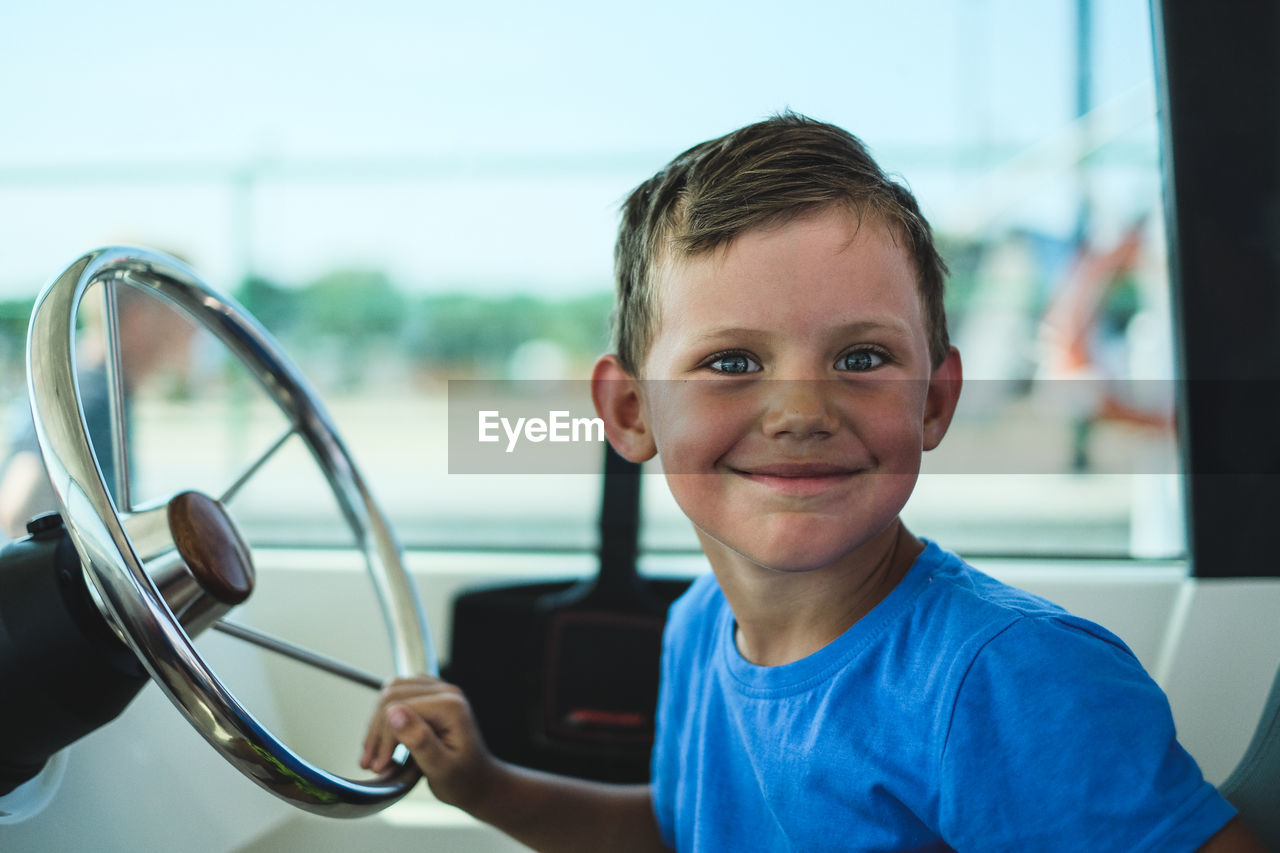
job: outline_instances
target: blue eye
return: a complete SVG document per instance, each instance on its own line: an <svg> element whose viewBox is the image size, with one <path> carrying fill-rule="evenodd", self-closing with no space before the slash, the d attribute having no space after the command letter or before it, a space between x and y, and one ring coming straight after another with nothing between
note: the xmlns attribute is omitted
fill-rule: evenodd
<svg viewBox="0 0 1280 853"><path fill-rule="evenodd" d="M708 368L720 373L737 375L755 372L761 369L759 364L747 355L740 353L725 353L717 356L707 363Z"/></svg>
<svg viewBox="0 0 1280 853"><path fill-rule="evenodd" d="M874 349L855 349L841 356L836 363L836 370L859 372L872 370L886 363L886 359L884 355Z"/></svg>

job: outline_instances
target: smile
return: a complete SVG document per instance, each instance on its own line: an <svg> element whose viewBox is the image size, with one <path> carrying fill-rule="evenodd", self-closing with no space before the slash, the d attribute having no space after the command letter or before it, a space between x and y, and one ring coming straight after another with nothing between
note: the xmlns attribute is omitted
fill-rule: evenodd
<svg viewBox="0 0 1280 853"><path fill-rule="evenodd" d="M746 479L784 494L799 496L820 494L851 479L859 471L848 467L826 463L776 463L745 469L733 468L734 473Z"/></svg>

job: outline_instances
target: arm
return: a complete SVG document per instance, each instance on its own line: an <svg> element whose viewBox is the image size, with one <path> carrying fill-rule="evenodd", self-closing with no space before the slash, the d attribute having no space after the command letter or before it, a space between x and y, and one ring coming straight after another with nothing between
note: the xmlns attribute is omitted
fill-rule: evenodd
<svg viewBox="0 0 1280 853"><path fill-rule="evenodd" d="M1204 845L1200 847L1198 853L1266 853L1266 849L1238 817L1230 821L1217 833L1210 838Z"/></svg>
<svg viewBox="0 0 1280 853"><path fill-rule="evenodd" d="M397 742L408 747L438 799L458 807L539 851L609 850L614 851L665 851L653 813L648 785L611 785L557 776L510 765L493 757L484 745L466 699L458 688L431 677L395 680L384 691L367 734L361 766L378 771L386 767Z"/></svg>

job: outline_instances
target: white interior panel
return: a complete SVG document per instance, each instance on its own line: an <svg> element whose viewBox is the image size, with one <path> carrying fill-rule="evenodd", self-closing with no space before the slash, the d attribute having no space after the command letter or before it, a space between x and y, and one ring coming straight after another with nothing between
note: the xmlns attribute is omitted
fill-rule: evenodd
<svg viewBox="0 0 1280 853"><path fill-rule="evenodd" d="M62 788L43 812L19 824L0 824L0 849L25 851L96 850L238 851L249 853L367 849L402 850L498 851L520 849L505 837L432 800L424 785L385 813L358 821L340 821L304 814L266 794L234 771L188 726L155 687L148 687L119 719L71 747ZM1213 782L1220 782L1239 759L1253 730L1280 657L1280 580L1192 582L1177 564L1140 568L1122 565L979 561L979 567L1103 624L1126 641L1168 692L1181 738ZM301 671L295 664L220 636L206 636L199 644L241 698L305 756L340 772L352 771L374 695L370 689ZM246 621L270 623L273 630L305 645L337 643L352 662L376 661L385 646L382 624L342 623L347 603L362 595L363 577L323 551L278 551L263 554L260 567L291 592L236 615ZM409 558L442 657L447 660L450 602L458 590L488 584L586 576L595 566L591 556L412 553ZM698 557L646 559L646 570L663 575L691 574L706 568Z"/></svg>

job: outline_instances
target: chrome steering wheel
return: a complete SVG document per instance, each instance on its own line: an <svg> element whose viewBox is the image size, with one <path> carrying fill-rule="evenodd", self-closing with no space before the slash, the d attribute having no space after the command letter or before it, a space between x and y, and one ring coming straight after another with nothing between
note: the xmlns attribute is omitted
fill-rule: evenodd
<svg viewBox="0 0 1280 853"><path fill-rule="evenodd" d="M187 720L225 759L261 787L304 810L339 818L374 813L408 793L419 777L413 761L401 760L381 776L359 782L310 764L259 723L218 678L192 644L191 637L249 594L253 573L247 549L222 506L290 435L301 437L324 476L353 535L377 593L389 633L396 676L437 671L423 613L391 528L314 393L270 335L239 304L208 286L185 264L155 252L112 246L83 255L46 287L35 302L28 339L28 387L37 438L66 527L80 556L91 593L109 626L129 647ZM134 288L168 303L219 339L249 371L287 418L287 432L215 498L187 492L139 507L131 502L125 437L119 331L113 306L119 287ZM76 313L88 287L101 283L107 298L107 371L117 481L108 488L95 457L80 400L75 354Z"/></svg>

